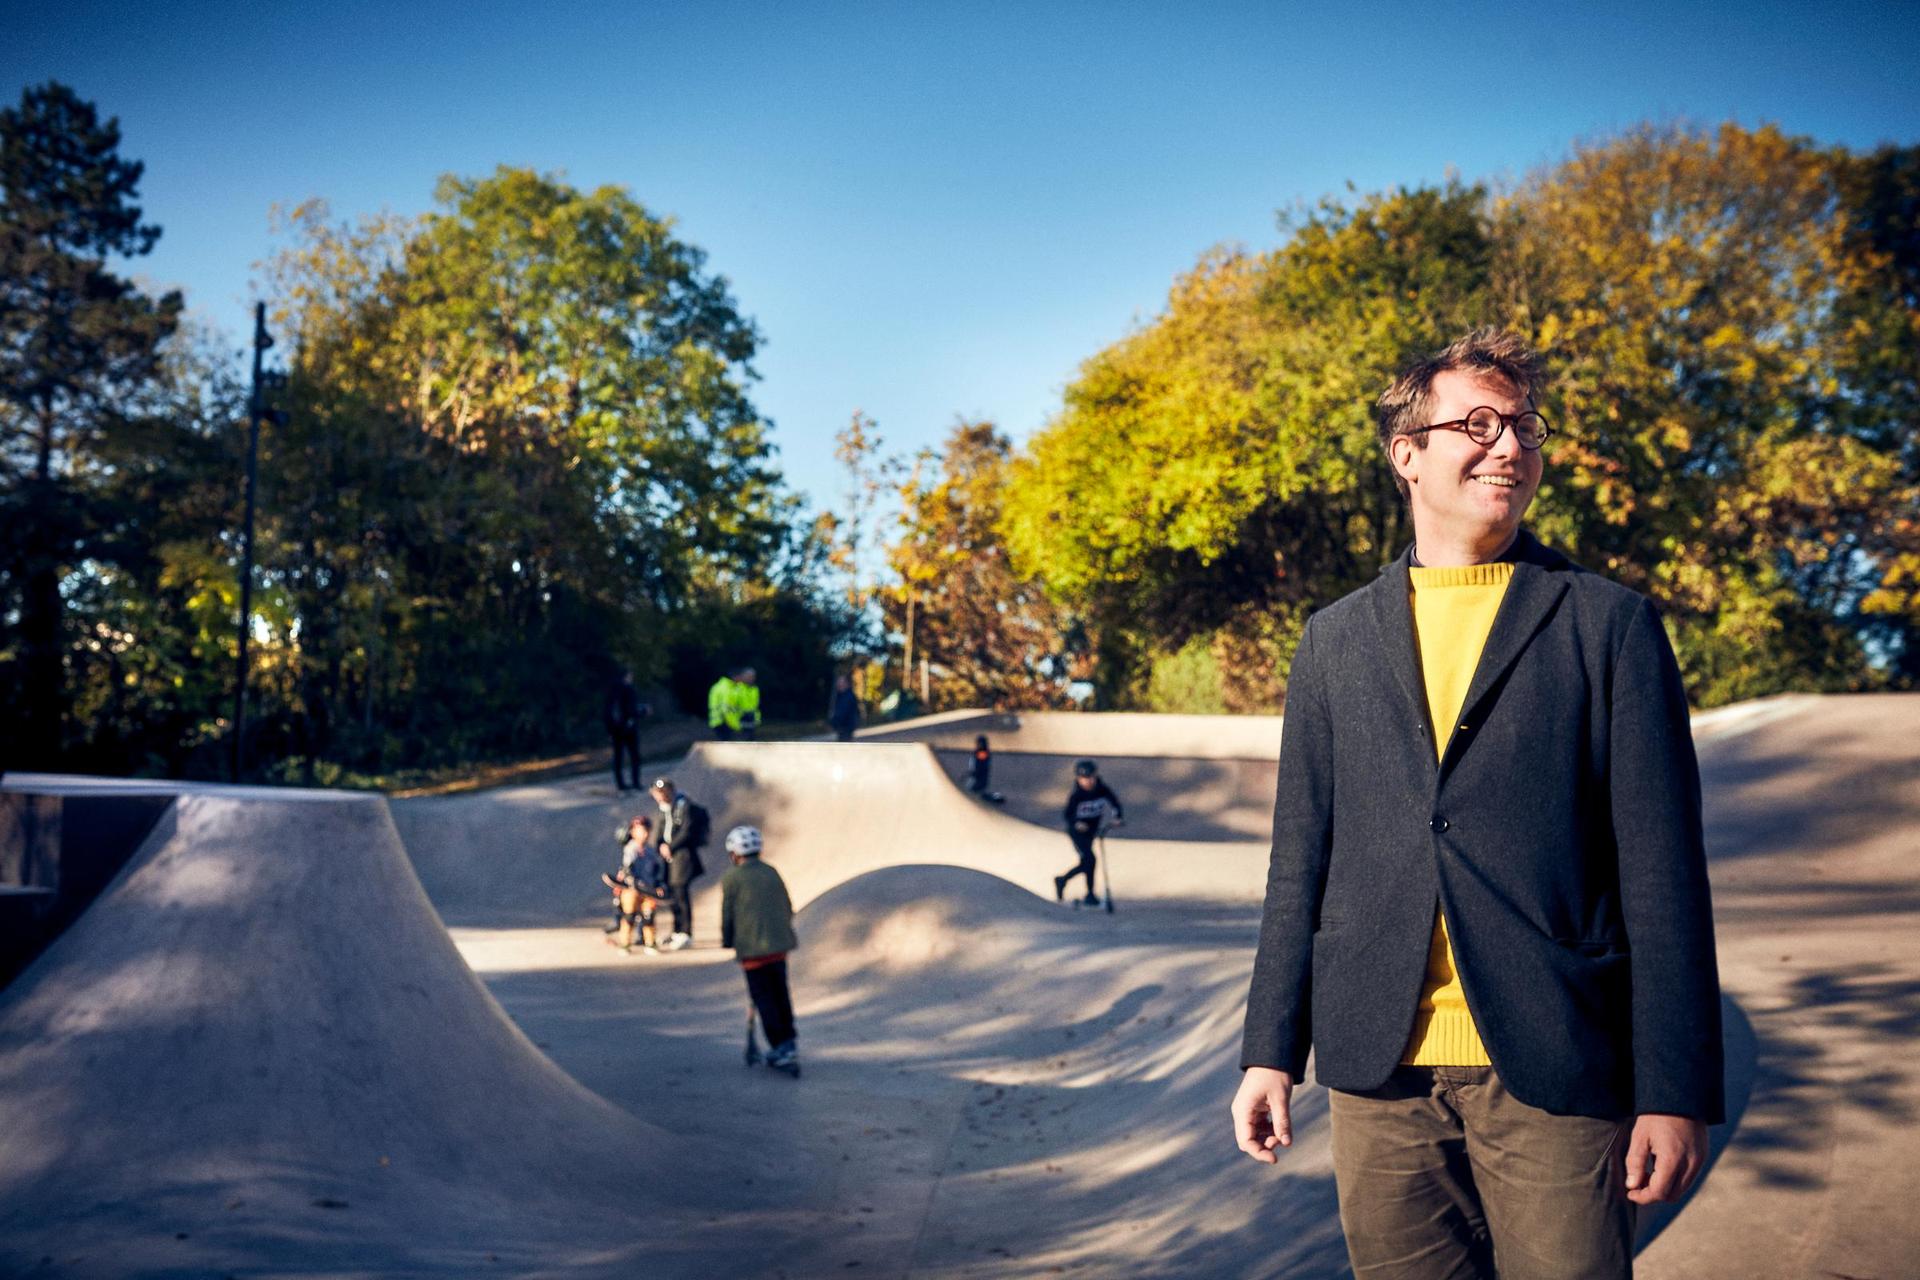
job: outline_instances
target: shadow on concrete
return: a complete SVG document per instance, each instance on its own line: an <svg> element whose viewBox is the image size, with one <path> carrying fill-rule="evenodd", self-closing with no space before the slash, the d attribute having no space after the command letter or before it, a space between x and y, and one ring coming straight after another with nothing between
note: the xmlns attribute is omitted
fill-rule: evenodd
<svg viewBox="0 0 1920 1280"><path fill-rule="evenodd" d="M1822 851L1853 846L1895 828L1912 829L1920 820L1920 803L1911 795L1915 772L1911 757L1884 758L1861 751L1859 735L1832 722L1833 716L1817 718L1801 715L1792 722L1798 733L1783 741L1783 734L1765 732L1702 744L1701 755L1709 854L1713 860L1758 859L1781 854L1796 855L1808 871ZM1915 890L1910 880L1898 886L1910 894ZM1795 887L1815 887L1802 878Z"/></svg>

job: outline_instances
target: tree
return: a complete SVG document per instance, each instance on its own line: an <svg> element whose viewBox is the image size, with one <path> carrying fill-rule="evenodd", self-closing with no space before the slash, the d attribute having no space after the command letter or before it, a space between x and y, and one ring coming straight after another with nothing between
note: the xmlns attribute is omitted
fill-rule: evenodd
<svg viewBox="0 0 1920 1280"><path fill-rule="evenodd" d="M1914 486L1902 470L1912 403L1897 396L1900 364L1911 370L1912 311L1899 315L1897 277L1873 251L1864 202L1847 188L1857 162L1771 128L1643 129L1585 148L1517 189L1500 210L1501 292L1513 323L1531 334L1551 365L1560 433L1535 523L1598 568L1650 593L1666 607L1694 697L1710 704L1795 687L1851 687L1869 678L1862 608L1913 552Z"/></svg>
<svg viewBox="0 0 1920 1280"><path fill-rule="evenodd" d="M151 299L107 269L107 258L143 256L159 237L159 228L142 224L136 194L143 166L120 157L118 121L100 122L96 108L59 83L26 89L18 106L0 113L0 530L0 617L18 637L0 645L7 702L0 714L17 719L12 751L18 761L50 764L62 751L62 724L70 691L64 659L71 641L64 623L62 580L101 550L103 460L140 432L161 371L163 341L175 330L182 303L177 292Z"/></svg>
<svg viewBox="0 0 1920 1280"><path fill-rule="evenodd" d="M282 323L294 337L292 423L268 442L265 577L289 598L283 751L377 766L569 745L591 730L600 685L622 665L648 680L686 677L684 619L762 608L806 554L749 390L758 335L700 253L619 188L582 192L553 177L505 167L486 179L444 179L430 215L337 226L318 202L292 212L289 243L267 267Z"/></svg>
<svg viewBox="0 0 1920 1280"><path fill-rule="evenodd" d="M874 528L881 498L896 485L902 468L899 458L886 454L876 421L860 410L855 410L846 427L836 434L834 456L845 471L848 485L836 510L822 513L816 524L817 535L827 549L827 569L839 580L852 628L848 633L852 651L843 656L863 659L883 650L875 608L878 531Z"/></svg>
<svg viewBox="0 0 1920 1280"><path fill-rule="evenodd" d="M1839 362L1851 373L1845 393L1834 397L1853 418L1853 430L1881 453L1899 458L1899 482L1908 498L1889 513L1889 548L1876 566L1878 579L1859 601L1865 643L1882 655L1909 685L1920 680L1920 433L1913 428L1920 420L1920 147L1885 147L1865 156L1843 156L1840 182L1846 219L1845 266L1836 303L1836 327L1846 351Z"/></svg>
<svg viewBox="0 0 1920 1280"><path fill-rule="evenodd" d="M1375 439L1370 405L1404 363L1483 323L1513 327L1530 336L1548 363L1547 411L1558 432L1532 522L1547 539L1662 603L1693 697L1707 705L1796 687L1857 688L1920 670L1920 452L1912 429L1920 400L1920 165L1914 149L1887 148L1863 157L1766 129L1645 128L1581 147L1501 196L1459 183L1326 203L1293 224L1287 244L1261 257L1215 251L1175 285L1162 316L1086 362L1059 415L1012 465L1003 526L1017 566L1088 621L1101 656L1099 682L1106 702L1271 707L1306 613L1358 586L1408 540L1407 518Z"/></svg>
<svg viewBox="0 0 1920 1280"><path fill-rule="evenodd" d="M1290 243L1266 256L1214 250L1174 285L1166 312L1146 328L1088 360L1067 392L1064 411L1011 467L1004 528L1017 571L1034 576L1089 621L1099 653L1097 680L1105 704L1145 699L1156 662L1195 663L1193 644L1204 645L1228 686L1225 704L1235 710L1272 710L1307 609L1365 581L1404 539L1405 515L1372 433L1370 402L1408 358L1485 319L1490 256L1483 190L1454 185L1371 196L1350 209L1329 201L1294 223Z"/></svg>
<svg viewBox="0 0 1920 1280"><path fill-rule="evenodd" d="M991 423L957 421L939 453L924 455L900 488L903 505L899 538L888 548L888 562L899 582L886 596L887 622L936 676L935 705L1029 708L1064 704L1067 675L1065 620L1038 584L1015 575L1000 536L1001 494L1013 446ZM937 466L938 478L926 474Z"/></svg>

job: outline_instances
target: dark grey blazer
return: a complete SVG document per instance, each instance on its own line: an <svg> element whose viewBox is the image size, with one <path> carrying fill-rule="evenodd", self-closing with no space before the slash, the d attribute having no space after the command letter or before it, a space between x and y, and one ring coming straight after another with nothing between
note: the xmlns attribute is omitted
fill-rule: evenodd
<svg viewBox="0 0 1920 1280"><path fill-rule="evenodd" d="M1516 567L1456 725L1431 726L1408 593L1410 552L1386 567L1378 579L1310 617L1291 670L1279 771L1270 872L1243 1043L1242 1065L1278 1067L1301 1079L1310 1047L1322 1085L1356 1091L1380 1085L1398 1065L1413 1025L1437 904L1444 904L1466 1001L1495 1068L1516 1098L1551 1112L1613 1118L1655 1112L1724 1119L1718 985L1702 833L1700 787L1681 678L1658 614L1648 599L1582 569L1522 531L1510 556ZM1430 733L1451 734L1438 766Z"/></svg>

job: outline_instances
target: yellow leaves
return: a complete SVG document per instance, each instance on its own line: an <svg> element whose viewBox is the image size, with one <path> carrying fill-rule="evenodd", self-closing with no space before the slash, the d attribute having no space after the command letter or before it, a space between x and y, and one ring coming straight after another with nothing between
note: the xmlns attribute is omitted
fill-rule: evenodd
<svg viewBox="0 0 1920 1280"><path fill-rule="evenodd" d="M1706 336L1703 345L1708 352L1719 352L1745 345L1747 334L1737 326L1730 324L1724 324Z"/></svg>

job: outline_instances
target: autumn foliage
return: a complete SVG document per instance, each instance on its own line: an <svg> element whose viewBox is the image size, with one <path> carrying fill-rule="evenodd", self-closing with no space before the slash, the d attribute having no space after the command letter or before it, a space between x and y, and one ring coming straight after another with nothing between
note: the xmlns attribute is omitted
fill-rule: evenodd
<svg viewBox="0 0 1920 1280"><path fill-rule="evenodd" d="M1402 363L1479 324L1510 326L1536 343L1553 371L1545 410L1557 428L1532 526L1583 563L1651 594L1664 607L1695 700L1706 705L1794 688L1849 689L1911 680L1920 665L1920 455L1913 432L1920 364L1915 217L1920 170L1914 149L1860 155L1759 128L1649 128L1580 147L1564 161L1505 191L1458 183L1329 202L1292 219L1287 242L1268 254L1213 250L1174 285L1162 316L1085 363L1058 416L1011 462L1000 527L1015 573L1045 585L1053 603L1088 629L1104 705L1164 705L1169 673L1212 667L1219 709L1272 708L1305 614L1366 582L1411 534L1374 436L1369 405Z"/></svg>

